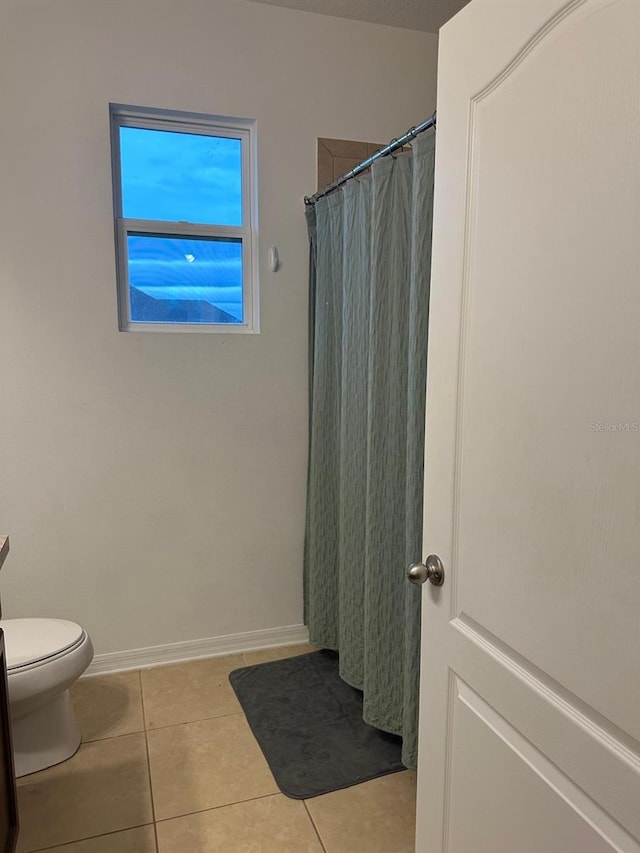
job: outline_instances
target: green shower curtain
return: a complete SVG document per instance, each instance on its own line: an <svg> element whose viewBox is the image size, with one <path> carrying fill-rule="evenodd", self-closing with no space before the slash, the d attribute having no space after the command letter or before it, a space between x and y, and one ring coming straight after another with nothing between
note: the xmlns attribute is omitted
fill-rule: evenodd
<svg viewBox="0 0 640 853"><path fill-rule="evenodd" d="M424 426L435 131L430 130L413 140L413 153L386 157L373 164L370 178L353 179L341 190L318 200L307 212L311 250L310 279L310 434L305 551L305 616L312 644L339 651L341 677L364 693L364 719L371 725L403 737L403 761L407 767L416 767L419 672L420 589L405 582L406 565L421 559Z"/></svg>

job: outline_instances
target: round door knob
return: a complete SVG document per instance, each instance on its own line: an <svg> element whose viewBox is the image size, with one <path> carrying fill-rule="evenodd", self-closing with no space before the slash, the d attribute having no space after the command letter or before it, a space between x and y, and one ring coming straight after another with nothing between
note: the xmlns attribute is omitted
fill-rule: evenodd
<svg viewBox="0 0 640 853"><path fill-rule="evenodd" d="M433 586L443 586L445 574L443 565L440 559L437 555L429 555L424 563L416 563L411 565L407 572L407 577L410 582L417 585L422 585L428 580Z"/></svg>

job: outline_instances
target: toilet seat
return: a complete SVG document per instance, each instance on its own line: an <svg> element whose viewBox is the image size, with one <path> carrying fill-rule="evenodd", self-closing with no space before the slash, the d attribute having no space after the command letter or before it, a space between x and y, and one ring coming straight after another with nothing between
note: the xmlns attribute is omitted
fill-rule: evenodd
<svg viewBox="0 0 640 853"><path fill-rule="evenodd" d="M49 663L54 659L60 658L72 652L85 642L86 634L82 627L73 622L57 619L24 618L18 619L0 620L0 628L4 630L7 667L7 674L21 672Z"/></svg>

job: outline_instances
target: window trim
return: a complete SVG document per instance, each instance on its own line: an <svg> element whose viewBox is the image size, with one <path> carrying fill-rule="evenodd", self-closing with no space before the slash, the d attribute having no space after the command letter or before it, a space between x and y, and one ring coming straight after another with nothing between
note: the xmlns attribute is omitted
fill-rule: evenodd
<svg viewBox="0 0 640 853"><path fill-rule="evenodd" d="M116 104L110 104L111 151L119 331L249 334L259 332L258 297L257 169L256 136L256 120L206 115ZM242 199L243 221L240 226L225 226L163 220L145 220L124 218L122 214L122 184L119 128L123 127L180 132L241 139L242 175ZM130 315L130 292L127 238L128 234L234 238L242 239L243 279L243 322L238 324L210 323L164 323L133 321Z"/></svg>

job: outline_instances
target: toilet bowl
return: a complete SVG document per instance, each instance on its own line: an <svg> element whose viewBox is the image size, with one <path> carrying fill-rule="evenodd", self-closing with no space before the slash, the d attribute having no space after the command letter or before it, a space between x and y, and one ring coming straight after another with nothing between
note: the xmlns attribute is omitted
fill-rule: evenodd
<svg viewBox="0 0 640 853"><path fill-rule="evenodd" d="M80 746L80 736L70 699L69 688L87 668L93 658L93 647L89 635L76 623L57 619L24 618L0 620L0 628L4 630L9 701L16 777L20 777L59 763L72 756Z"/></svg>

